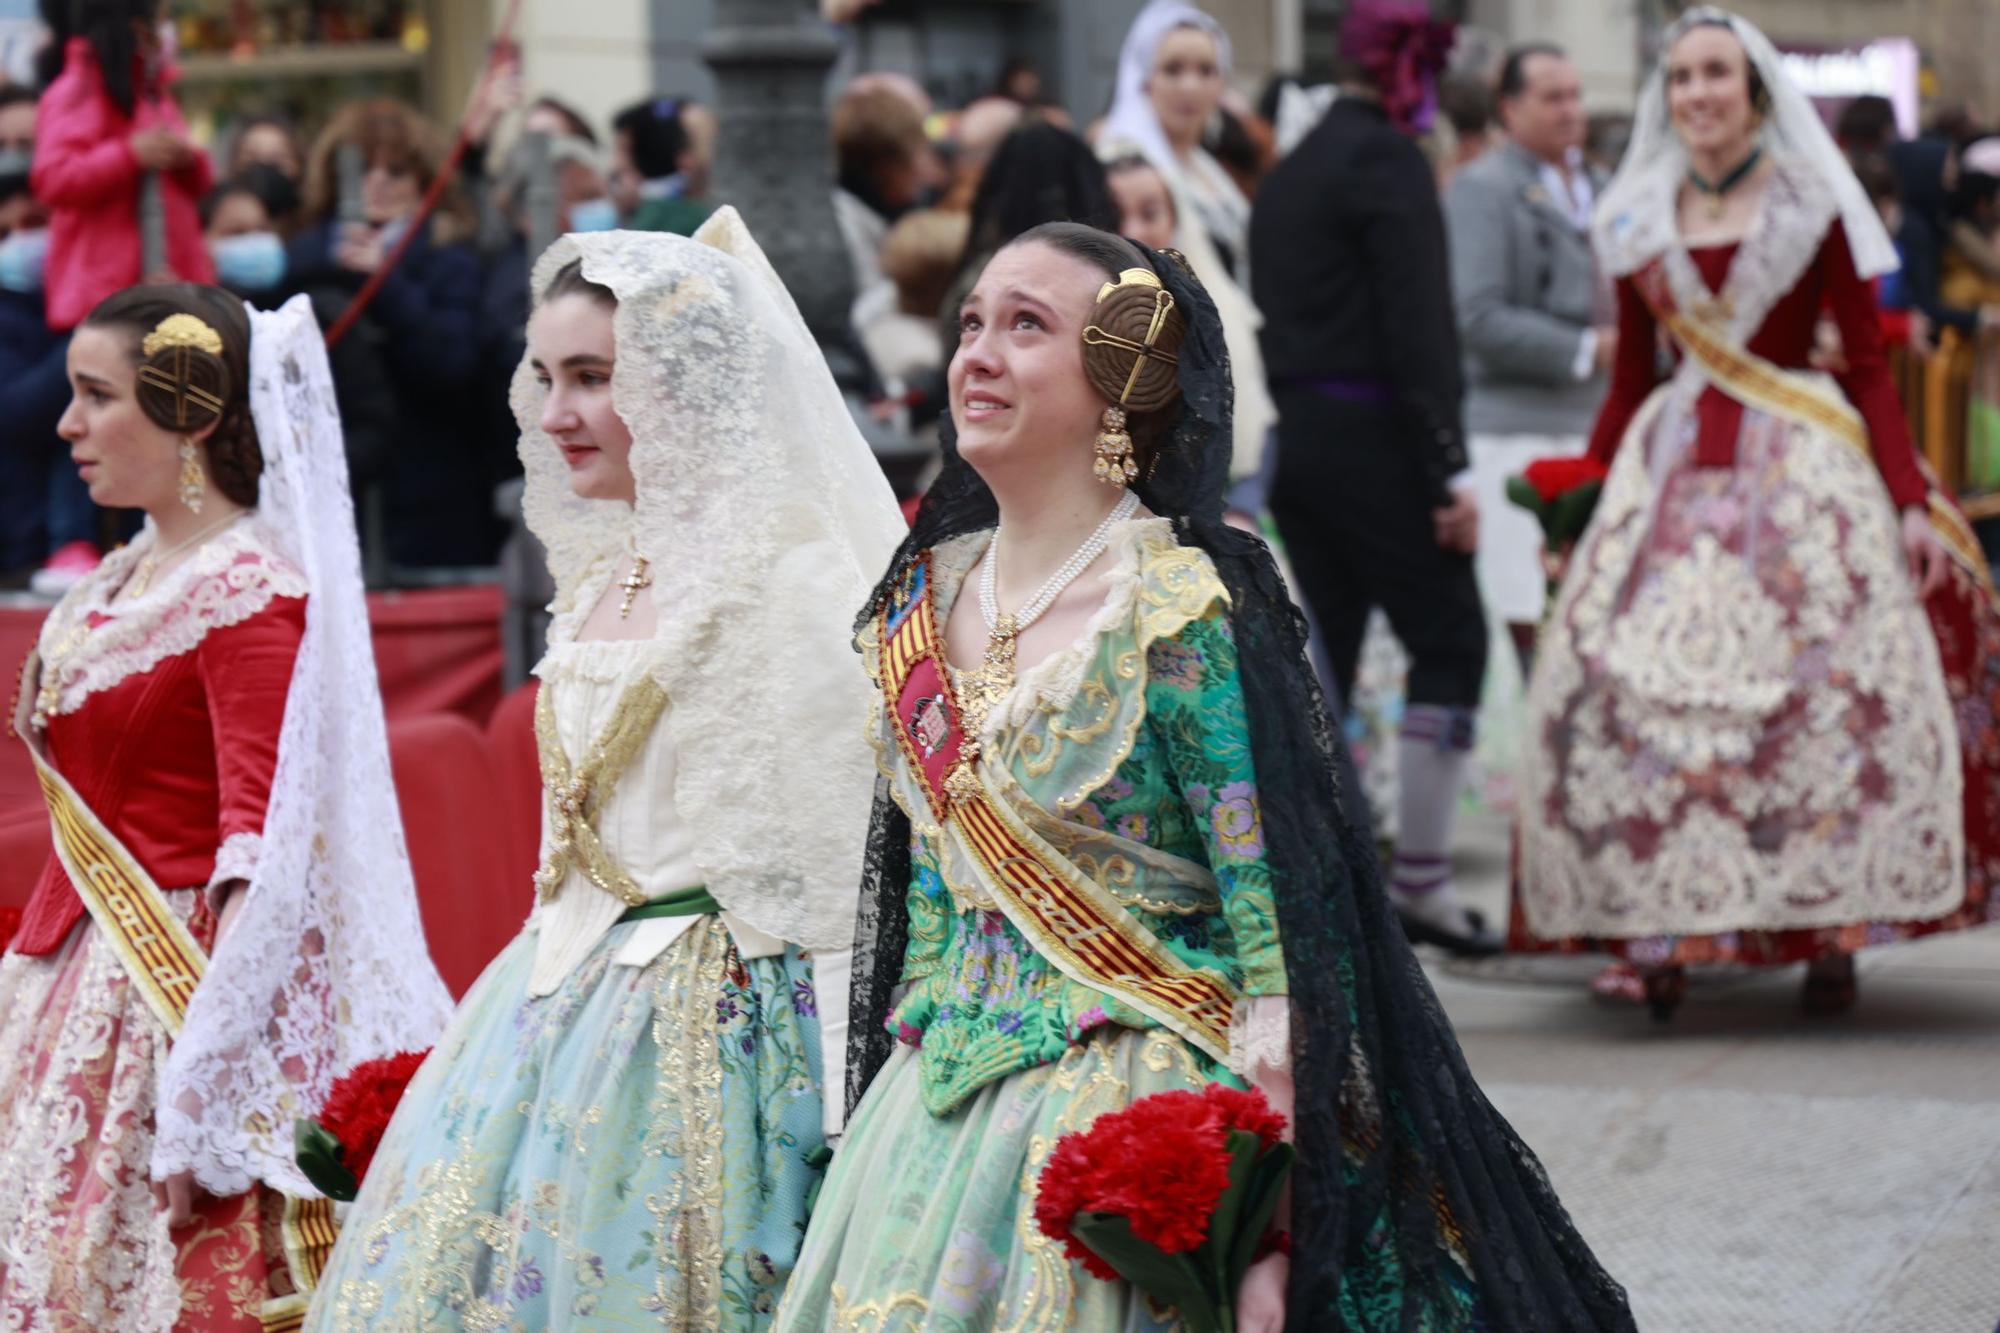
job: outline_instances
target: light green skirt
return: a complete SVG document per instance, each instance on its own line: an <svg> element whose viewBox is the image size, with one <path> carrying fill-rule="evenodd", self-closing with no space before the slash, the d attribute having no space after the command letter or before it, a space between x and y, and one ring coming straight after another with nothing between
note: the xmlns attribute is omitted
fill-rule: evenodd
<svg viewBox="0 0 2000 1333"><path fill-rule="evenodd" d="M768 1327L799 1245L812 1172L803 1158L822 1142L818 1024L806 960L796 952L744 962L720 918L706 915L643 969L611 961L634 925L615 925L553 995L527 997L536 937L519 936L475 984L398 1108L344 1227L307 1322L311 1329L701 1329L748 1333Z"/></svg>
<svg viewBox="0 0 2000 1333"><path fill-rule="evenodd" d="M871 1085L831 1166L776 1326L787 1333L972 1333L990 1330L1090 1330L1105 1333L1148 1333L1180 1327L1171 1311L1159 1310L1125 1283L1095 1280L1038 1231L1033 1215L1037 1176L1057 1139L1142 1096L1233 1079L1172 1033L1106 1027L1069 1049L1058 1063L1013 1074L984 1088L946 1118L933 1117L921 1102L916 1051L900 1047Z"/></svg>

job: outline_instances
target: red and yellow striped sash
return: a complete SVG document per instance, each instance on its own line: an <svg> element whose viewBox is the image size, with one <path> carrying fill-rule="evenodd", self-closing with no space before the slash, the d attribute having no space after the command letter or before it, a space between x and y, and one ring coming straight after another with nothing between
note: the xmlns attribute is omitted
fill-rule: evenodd
<svg viewBox="0 0 2000 1333"><path fill-rule="evenodd" d="M927 557L882 620L882 688L898 743L938 822L955 836L981 870L985 884L1006 915L1057 968L1072 979L1114 997L1177 1032L1219 1060L1228 1057L1230 1025L1238 994L1225 977L1184 964L1119 903L1033 831L976 773L976 760L966 760L961 710L951 680L931 598Z"/></svg>

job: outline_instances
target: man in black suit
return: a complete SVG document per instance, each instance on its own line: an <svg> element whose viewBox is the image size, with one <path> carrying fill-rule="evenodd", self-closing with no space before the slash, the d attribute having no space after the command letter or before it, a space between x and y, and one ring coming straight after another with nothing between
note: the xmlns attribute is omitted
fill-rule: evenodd
<svg viewBox="0 0 2000 1333"><path fill-rule="evenodd" d="M1322 629L1342 699L1350 697L1370 611L1380 606L1412 659L1398 751L1400 829L1390 892L1411 936L1469 954L1493 952L1500 940L1458 897L1450 876L1451 827L1472 740L1487 648L1473 561L1480 515L1470 492L1462 418L1463 383L1443 222L1431 167L1406 132L1427 103L1427 90L1396 79L1404 42L1424 42L1440 64L1450 42L1402 6L1357 0L1343 35L1342 91L1319 125L1267 176L1254 203L1249 240L1254 298L1264 318L1262 347L1279 413L1277 472L1270 503L1303 593Z"/></svg>

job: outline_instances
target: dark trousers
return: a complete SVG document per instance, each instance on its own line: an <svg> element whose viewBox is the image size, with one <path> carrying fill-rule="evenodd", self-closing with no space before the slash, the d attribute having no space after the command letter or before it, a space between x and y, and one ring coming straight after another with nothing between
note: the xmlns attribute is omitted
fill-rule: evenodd
<svg viewBox="0 0 2000 1333"><path fill-rule="evenodd" d="M1419 462L1416 443L1392 406L1340 401L1309 391L1280 392L1279 456L1269 501L1302 594L1320 628L1341 699L1351 698L1370 610L1380 606L1412 661L1406 688L1407 702L1472 709L1478 705L1487 649L1486 624L1470 555L1444 550L1435 540L1432 513L1435 503Z"/></svg>

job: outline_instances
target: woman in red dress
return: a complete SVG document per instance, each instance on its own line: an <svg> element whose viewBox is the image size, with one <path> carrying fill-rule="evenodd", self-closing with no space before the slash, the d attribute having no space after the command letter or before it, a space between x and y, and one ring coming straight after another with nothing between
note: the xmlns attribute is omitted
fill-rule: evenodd
<svg viewBox="0 0 2000 1333"><path fill-rule="evenodd" d="M304 301L253 320L239 301L210 286L134 287L101 303L79 328L67 354L74 398L59 427L97 504L146 510L147 528L72 590L50 615L24 673L13 729L36 755L57 843L0 970L0 1322L12 1327L253 1330L299 1312L314 1272L296 1256L332 1238L291 1158L292 1122L317 1110L334 1076L361 1059L428 1042L448 1004L425 953L393 798L361 595L338 423L318 330Z"/></svg>
<svg viewBox="0 0 2000 1333"><path fill-rule="evenodd" d="M1612 974L1664 1015L1680 1000L1687 963L1807 964L1806 1005L1833 1011L1853 1004L1856 949L1995 919L2000 853L2000 613L1990 575L1961 514L1925 480L1886 366L1868 280L1896 263L1875 211L1762 33L1736 16L1698 8L1673 27L1626 162L1598 209L1599 256L1618 280L1620 358L1590 449L1612 469L1592 525L1573 553L1532 684L1518 856L1516 945L1533 949L1602 949L1625 961ZM1845 343L1846 370L1834 377L1808 370L1816 317L1829 308Z"/></svg>

